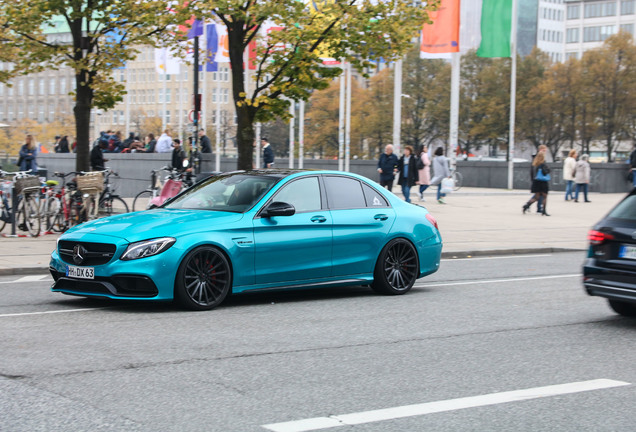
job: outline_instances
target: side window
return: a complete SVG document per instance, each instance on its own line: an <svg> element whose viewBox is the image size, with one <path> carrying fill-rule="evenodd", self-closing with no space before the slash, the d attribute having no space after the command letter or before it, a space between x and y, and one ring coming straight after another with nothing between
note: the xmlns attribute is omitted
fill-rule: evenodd
<svg viewBox="0 0 636 432"><path fill-rule="evenodd" d="M381 208L390 207L386 199L377 191L371 187L363 183L362 184L364 193L366 200L367 207L372 208Z"/></svg>
<svg viewBox="0 0 636 432"><path fill-rule="evenodd" d="M272 201L277 201L289 203L295 207L297 213L301 212L316 211L321 209L321 198L318 177L308 177L296 180L284 186L274 197Z"/></svg>
<svg viewBox="0 0 636 432"><path fill-rule="evenodd" d="M327 197L330 209L345 209L366 208L366 201L361 184L358 180L350 178L337 176L326 176L324 179L327 193Z"/></svg>

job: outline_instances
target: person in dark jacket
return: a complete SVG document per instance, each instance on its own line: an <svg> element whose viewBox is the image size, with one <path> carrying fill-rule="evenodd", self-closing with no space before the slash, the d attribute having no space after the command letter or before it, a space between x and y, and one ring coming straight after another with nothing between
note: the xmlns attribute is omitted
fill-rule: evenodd
<svg viewBox="0 0 636 432"><path fill-rule="evenodd" d="M69 143L68 140L68 136L63 136L58 143L55 149L56 153L70 153Z"/></svg>
<svg viewBox="0 0 636 432"><path fill-rule="evenodd" d="M103 156L103 150L108 147L108 141L99 140L97 145L95 145L91 151L90 156L91 169L95 171L105 170L105 162L107 161Z"/></svg>
<svg viewBox="0 0 636 432"><path fill-rule="evenodd" d="M411 146L406 146L404 149L404 153L398 163L398 169L399 175L398 182L401 186L405 201L410 203L410 190L417 182L419 178L417 164L417 159Z"/></svg>
<svg viewBox="0 0 636 432"><path fill-rule="evenodd" d="M186 155L184 151L181 147L181 140L177 138L173 140L173 147L171 163L172 168L176 169L179 171L184 171L183 163L186 158Z"/></svg>
<svg viewBox="0 0 636 432"><path fill-rule="evenodd" d="M270 143L267 138L262 138L261 143L263 150L263 168L271 168L274 163L274 153Z"/></svg>
<svg viewBox="0 0 636 432"><path fill-rule="evenodd" d="M397 173L398 164L398 160L397 156L393 152L393 146L389 144L385 148L385 152L381 154L378 163L377 169L380 176L380 186L385 187L391 192L393 184L396 171Z"/></svg>
<svg viewBox="0 0 636 432"><path fill-rule="evenodd" d="M549 180L546 180L544 176L549 176L550 170L545 161L545 154L542 152L538 152L532 163L532 181L531 192L535 194L527 203L523 205L523 213L527 212L531 204L542 199L543 202L541 214L545 216L551 216L546 212L547 202L547 197L549 189Z"/></svg>
<svg viewBox="0 0 636 432"><path fill-rule="evenodd" d="M200 149L201 153L212 153L212 150L210 138L206 136L205 130L204 129L200 129L199 133L199 137Z"/></svg>

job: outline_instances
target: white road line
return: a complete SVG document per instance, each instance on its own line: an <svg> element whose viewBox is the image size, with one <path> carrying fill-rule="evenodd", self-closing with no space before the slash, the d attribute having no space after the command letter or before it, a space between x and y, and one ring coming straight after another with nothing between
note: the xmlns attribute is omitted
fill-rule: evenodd
<svg viewBox="0 0 636 432"><path fill-rule="evenodd" d="M18 283L31 282L37 282L50 277L49 275L32 275L28 276L24 276L18 279L10 281L4 281L0 282L0 284Z"/></svg>
<svg viewBox="0 0 636 432"><path fill-rule="evenodd" d="M566 278L581 277L581 274L567 274L563 275L540 276L532 277L523 277L503 279L483 280L462 281L445 283L418 284L414 286L421 288L431 287L454 286L463 285L482 284L503 283L512 282L527 281L538 280L553 279Z"/></svg>
<svg viewBox="0 0 636 432"><path fill-rule="evenodd" d="M554 396L630 385L630 383L606 379L593 380L541 387L447 400L382 409L327 417L319 417L308 419L264 425L261 427L276 432L298 432L309 431L395 419L491 405L529 400Z"/></svg>
<svg viewBox="0 0 636 432"><path fill-rule="evenodd" d="M527 258L548 257L552 256L552 254L537 254L535 255L514 255L498 256L478 257L456 258L448 258L440 260L445 262L466 261L485 260L489 260L498 259L496 260L505 259Z"/></svg>
<svg viewBox="0 0 636 432"><path fill-rule="evenodd" d="M107 308L85 308L83 309L57 310L53 311L32 312L24 313L2 314L0 314L0 318L5 317L15 317L24 316L41 315L50 314L65 313L69 313L87 311L94 311L103 309Z"/></svg>

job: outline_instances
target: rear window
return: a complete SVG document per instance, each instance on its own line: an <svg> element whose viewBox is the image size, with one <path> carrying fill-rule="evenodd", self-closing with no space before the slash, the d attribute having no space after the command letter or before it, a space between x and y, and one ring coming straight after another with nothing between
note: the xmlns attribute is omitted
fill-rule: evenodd
<svg viewBox="0 0 636 432"><path fill-rule="evenodd" d="M618 219L622 219L627 220L636 221L636 195L630 195L621 202L609 213L608 217Z"/></svg>

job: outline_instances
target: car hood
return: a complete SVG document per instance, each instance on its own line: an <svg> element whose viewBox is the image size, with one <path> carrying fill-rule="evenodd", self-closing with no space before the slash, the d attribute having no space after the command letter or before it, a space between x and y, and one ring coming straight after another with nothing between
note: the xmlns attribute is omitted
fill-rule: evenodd
<svg viewBox="0 0 636 432"><path fill-rule="evenodd" d="M243 218L243 213L235 213L201 210L154 209L146 211L130 213L99 219L79 225L66 232L62 238L67 236L90 235L88 234L107 236L123 239L132 242L157 237L179 235L204 230L210 230L216 227L236 222Z"/></svg>

